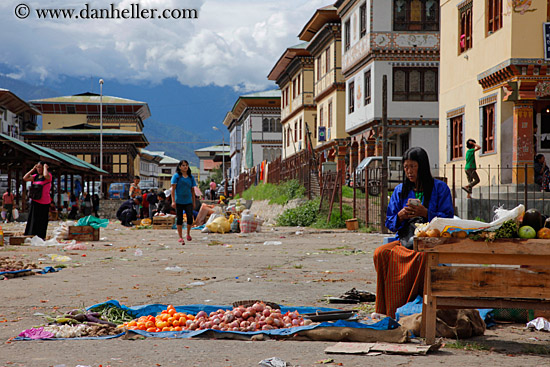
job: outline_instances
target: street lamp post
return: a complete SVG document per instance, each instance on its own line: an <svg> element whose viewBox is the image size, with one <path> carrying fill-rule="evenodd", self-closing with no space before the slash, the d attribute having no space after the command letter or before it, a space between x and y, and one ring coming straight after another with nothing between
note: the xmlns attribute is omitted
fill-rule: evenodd
<svg viewBox="0 0 550 367"><path fill-rule="evenodd" d="M102 102L102 89L104 81L105 80L101 79L99 80L100 88L100 168L102 171L103 167L103 123ZM103 191L102 179L103 175L101 173L100 175L100 192L99 194L101 195Z"/></svg>
<svg viewBox="0 0 550 367"><path fill-rule="evenodd" d="M227 185L225 171L225 149L224 136L222 131L222 178L224 181L224 194L227 195L226 189L225 188ZM221 130L215 126L211 127L216 131L220 131L221 133Z"/></svg>

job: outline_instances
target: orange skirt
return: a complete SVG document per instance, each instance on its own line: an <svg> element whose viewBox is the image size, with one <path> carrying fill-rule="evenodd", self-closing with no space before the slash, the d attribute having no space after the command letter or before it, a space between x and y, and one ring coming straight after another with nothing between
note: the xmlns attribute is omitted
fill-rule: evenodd
<svg viewBox="0 0 550 367"><path fill-rule="evenodd" d="M376 311L377 312L394 318L396 309L413 300L423 292L425 265L425 254L413 251L401 246L399 241L395 241L388 244L378 247L375 251L373 260L377 274Z"/></svg>

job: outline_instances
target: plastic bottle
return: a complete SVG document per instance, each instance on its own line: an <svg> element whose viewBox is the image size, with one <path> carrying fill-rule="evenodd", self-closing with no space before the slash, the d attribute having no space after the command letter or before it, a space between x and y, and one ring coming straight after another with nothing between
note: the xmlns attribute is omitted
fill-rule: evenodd
<svg viewBox="0 0 550 367"><path fill-rule="evenodd" d="M0 246L3 246L4 244L4 235L2 227L0 225Z"/></svg>

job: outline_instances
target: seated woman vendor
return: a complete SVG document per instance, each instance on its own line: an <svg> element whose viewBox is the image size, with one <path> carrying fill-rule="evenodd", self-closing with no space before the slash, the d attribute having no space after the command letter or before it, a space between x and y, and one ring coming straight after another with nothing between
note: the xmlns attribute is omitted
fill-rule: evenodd
<svg viewBox="0 0 550 367"><path fill-rule="evenodd" d="M432 177L428 155L425 150L419 147L412 147L404 153L402 162L404 171L403 182L397 186L392 195L387 211L386 227L393 232L402 233L412 218L423 217L427 222L436 217L452 218L454 214L450 190L445 183ZM377 247L374 254L374 263L377 275L376 312L394 317L396 309L413 300L423 292L425 260L425 253L419 253L402 246L399 240Z"/></svg>

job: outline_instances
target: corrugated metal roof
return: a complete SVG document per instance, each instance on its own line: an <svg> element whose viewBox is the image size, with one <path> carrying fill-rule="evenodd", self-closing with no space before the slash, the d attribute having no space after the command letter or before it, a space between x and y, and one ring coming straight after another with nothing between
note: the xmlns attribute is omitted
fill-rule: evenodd
<svg viewBox="0 0 550 367"><path fill-rule="evenodd" d="M198 149L195 150L195 152L221 152L225 151L229 152L230 148L230 146L226 144L225 147L226 148L223 148L224 146L220 144L221 145L216 145Z"/></svg>
<svg viewBox="0 0 550 367"><path fill-rule="evenodd" d="M32 103L56 103L79 104L100 104L100 95L89 93L85 93L87 94L68 96L64 96L49 98L35 100L29 101ZM111 96L107 96L103 95L102 100L102 104L111 104L142 105L146 105L146 102L138 101L117 97Z"/></svg>
<svg viewBox="0 0 550 367"><path fill-rule="evenodd" d="M49 154L30 145L22 141L1 133L0 132L0 136L2 140L6 140L16 144L25 149L30 151L35 154L36 154L40 157L45 157L51 159L55 161L59 161L59 159L57 159L50 154Z"/></svg>
<svg viewBox="0 0 550 367"><path fill-rule="evenodd" d="M266 91L260 92L258 92L240 96L239 98L280 98L281 96L281 90L279 89L275 89Z"/></svg>
<svg viewBox="0 0 550 367"><path fill-rule="evenodd" d="M81 167L85 169L90 169L99 173L108 174L110 173L97 167L87 162L67 153L59 151L54 150L50 148L42 146L35 144L31 144L31 145L52 155L59 159L71 164Z"/></svg>
<svg viewBox="0 0 550 367"><path fill-rule="evenodd" d="M23 132L22 135L85 135L94 134L101 135L101 129L53 129L51 130L39 130ZM145 135L141 132L137 132L119 129L103 129L103 135Z"/></svg>

